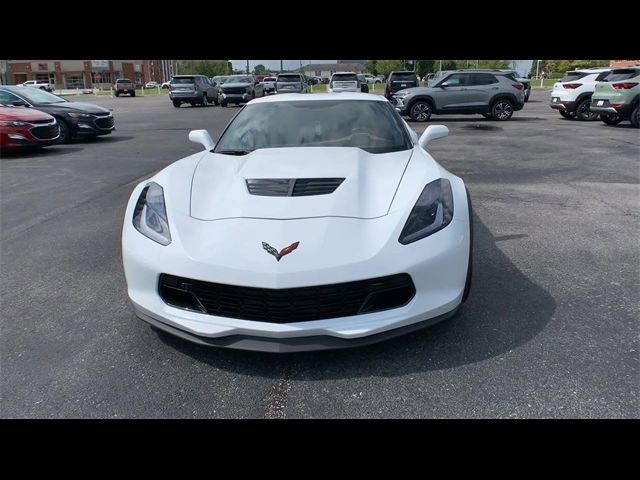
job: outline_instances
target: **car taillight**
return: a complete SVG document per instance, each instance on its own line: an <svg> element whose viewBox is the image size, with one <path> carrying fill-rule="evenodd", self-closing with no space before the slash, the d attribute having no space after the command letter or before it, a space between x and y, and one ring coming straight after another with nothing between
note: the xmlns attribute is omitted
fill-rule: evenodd
<svg viewBox="0 0 640 480"><path fill-rule="evenodd" d="M565 83L567 84L562 84L563 88L568 89L575 89L581 86L583 84L579 83Z"/></svg>
<svg viewBox="0 0 640 480"><path fill-rule="evenodd" d="M636 82L624 82L622 83L614 83L612 84L613 88L618 89L629 89L633 88L639 84Z"/></svg>
<svg viewBox="0 0 640 480"><path fill-rule="evenodd" d="M524 86L523 84L518 83L516 84L512 84L512 86L519 90L523 90Z"/></svg>

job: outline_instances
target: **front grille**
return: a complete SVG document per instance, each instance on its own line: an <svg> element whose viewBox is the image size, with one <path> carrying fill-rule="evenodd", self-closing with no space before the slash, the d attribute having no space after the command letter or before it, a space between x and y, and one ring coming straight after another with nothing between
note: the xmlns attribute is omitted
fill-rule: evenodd
<svg viewBox="0 0 640 480"><path fill-rule="evenodd" d="M114 126L114 118L113 116L109 116L107 117L98 118L95 120L95 124L100 128L106 129Z"/></svg>
<svg viewBox="0 0 640 480"><path fill-rule="evenodd" d="M30 131L33 136L40 140L51 140L56 138L59 134L59 127L57 123L52 124L44 126L39 126L31 128Z"/></svg>
<svg viewBox="0 0 640 480"><path fill-rule="evenodd" d="M247 179L246 182L249 193L253 195L264 196L303 196L324 195L333 193L341 184L346 179L342 178L304 178L300 179Z"/></svg>
<svg viewBox="0 0 640 480"><path fill-rule="evenodd" d="M409 274L403 273L378 278L335 284L296 288L270 289L219 284L184 278L161 273L159 283L159 292L162 299L168 304L179 308L196 311L217 316L272 323L291 323L343 317L376 312L406 305L415 296L415 288Z"/></svg>
<svg viewBox="0 0 640 480"><path fill-rule="evenodd" d="M245 87L226 87L222 89L223 93L228 94L242 94L246 93L246 91Z"/></svg>

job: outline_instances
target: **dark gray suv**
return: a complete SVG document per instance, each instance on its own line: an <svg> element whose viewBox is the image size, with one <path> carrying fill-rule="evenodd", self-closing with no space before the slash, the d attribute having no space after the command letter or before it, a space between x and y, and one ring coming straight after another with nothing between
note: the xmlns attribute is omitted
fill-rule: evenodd
<svg viewBox="0 0 640 480"><path fill-rule="evenodd" d="M174 75L170 83L170 99L175 107L179 108L182 103L188 103L195 107L195 105L206 106L212 102L217 103L217 90L206 75Z"/></svg>
<svg viewBox="0 0 640 480"><path fill-rule="evenodd" d="M481 114L486 117L498 120L509 120L514 112L522 109L524 105L524 88L523 84L514 80L511 75L503 72L494 72L465 70L451 72L440 80L432 87L418 87L401 90L392 96L391 102L400 114L408 116L414 121L423 122L428 120L432 114Z"/></svg>

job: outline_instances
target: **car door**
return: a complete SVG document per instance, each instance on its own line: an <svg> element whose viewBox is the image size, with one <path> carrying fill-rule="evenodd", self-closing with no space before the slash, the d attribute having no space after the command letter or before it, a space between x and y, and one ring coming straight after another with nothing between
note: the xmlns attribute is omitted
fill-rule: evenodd
<svg viewBox="0 0 640 480"><path fill-rule="evenodd" d="M493 74L487 73L471 73L467 87L468 103L470 107L478 108L487 107L488 109L490 99L499 89L499 81Z"/></svg>
<svg viewBox="0 0 640 480"><path fill-rule="evenodd" d="M446 77L435 86L436 90L433 95L436 105L436 110L454 110L466 108L468 104L468 97L467 86L469 75L464 73L455 73Z"/></svg>

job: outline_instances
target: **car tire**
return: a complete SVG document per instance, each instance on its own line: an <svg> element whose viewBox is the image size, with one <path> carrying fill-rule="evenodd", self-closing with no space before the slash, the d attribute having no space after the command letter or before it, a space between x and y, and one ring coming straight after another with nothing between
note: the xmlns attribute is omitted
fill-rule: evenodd
<svg viewBox="0 0 640 480"><path fill-rule="evenodd" d="M409 117L414 121L420 122L424 122L428 121L431 116L433 110L431 105L428 101L424 100L418 100L409 105Z"/></svg>
<svg viewBox="0 0 640 480"><path fill-rule="evenodd" d="M638 103L631 113L630 121L632 126L635 128L640 128L640 103Z"/></svg>
<svg viewBox="0 0 640 480"><path fill-rule="evenodd" d="M70 129L66 121L63 120L59 118L55 118L58 122L60 129L59 143L64 144L69 143L71 139L71 134Z"/></svg>
<svg viewBox="0 0 640 480"><path fill-rule="evenodd" d="M220 104L221 104L221 106L226 108L228 105L228 104L227 100L222 100Z"/></svg>
<svg viewBox="0 0 640 480"><path fill-rule="evenodd" d="M510 99L505 98L501 98L494 102L491 108L491 114L493 119L499 121L504 121L508 120L512 117L514 110L513 104Z"/></svg>
<svg viewBox="0 0 640 480"><path fill-rule="evenodd" d="M213 100L213 102L216 106L219 105L220 101L219 103L219 99L217 95Z"/></svg>
<svg viewBox="0 0 640 480"><path fill-rule="evenodd" d="M207 93L204 93L200 102L200 106L205 107L209 106L208 105L208 98L206 94Z"/></svg>
<svg viewBox="0 0 640 480"><path fill-rule="evenodd" d="M116 97L119 97L119 92L116 91L115 94Z"/></svg>
<svg viewBox="0 0 640 480"><path fill-rule="evenodd" d="M575 112L569 112L565 110L559 110L560 115L565 118L567 119L571 119L575 118L576 114Z"/></svg>
<svg viewBox="0 0 640 480"><path fill-rule="evenodd" d="M576 118L581 121L588 121L595 120L598 116L598 114L590 111L591 97L586 98L579 102L576 108Z"/></svg>
<svg viewBox="0 0 640 480"><path fill-rule="evenodd" d="M137 96L136 95L135 91L132 91L130 95L133 97Z"/></svg>
<svg viewBox="0 0 640 480"><path fill-rule="evenodd" d="M601 114L600 116L600 120L606 124L609 125L615 125L619 124L622 120L622 118L617 114Z"/></svg>
<svg viewBox="0 0 640 480"><path fill-rule="evenodd" d="M468 266L464 290L463 289L462 304L466 301L469 295L471 287L472 281L473 248L473 214L472 203L470 195L467 187L465 186L466 193L468 202L469 227L470 231L469 244L469 253Z"/></svg>
<svg viewBox="0 0 640 480"><path fill-rule="evenodd" d="M179 108L181 106L181 102L176 100L175 99L172 103L175 108Z"/></svg>

